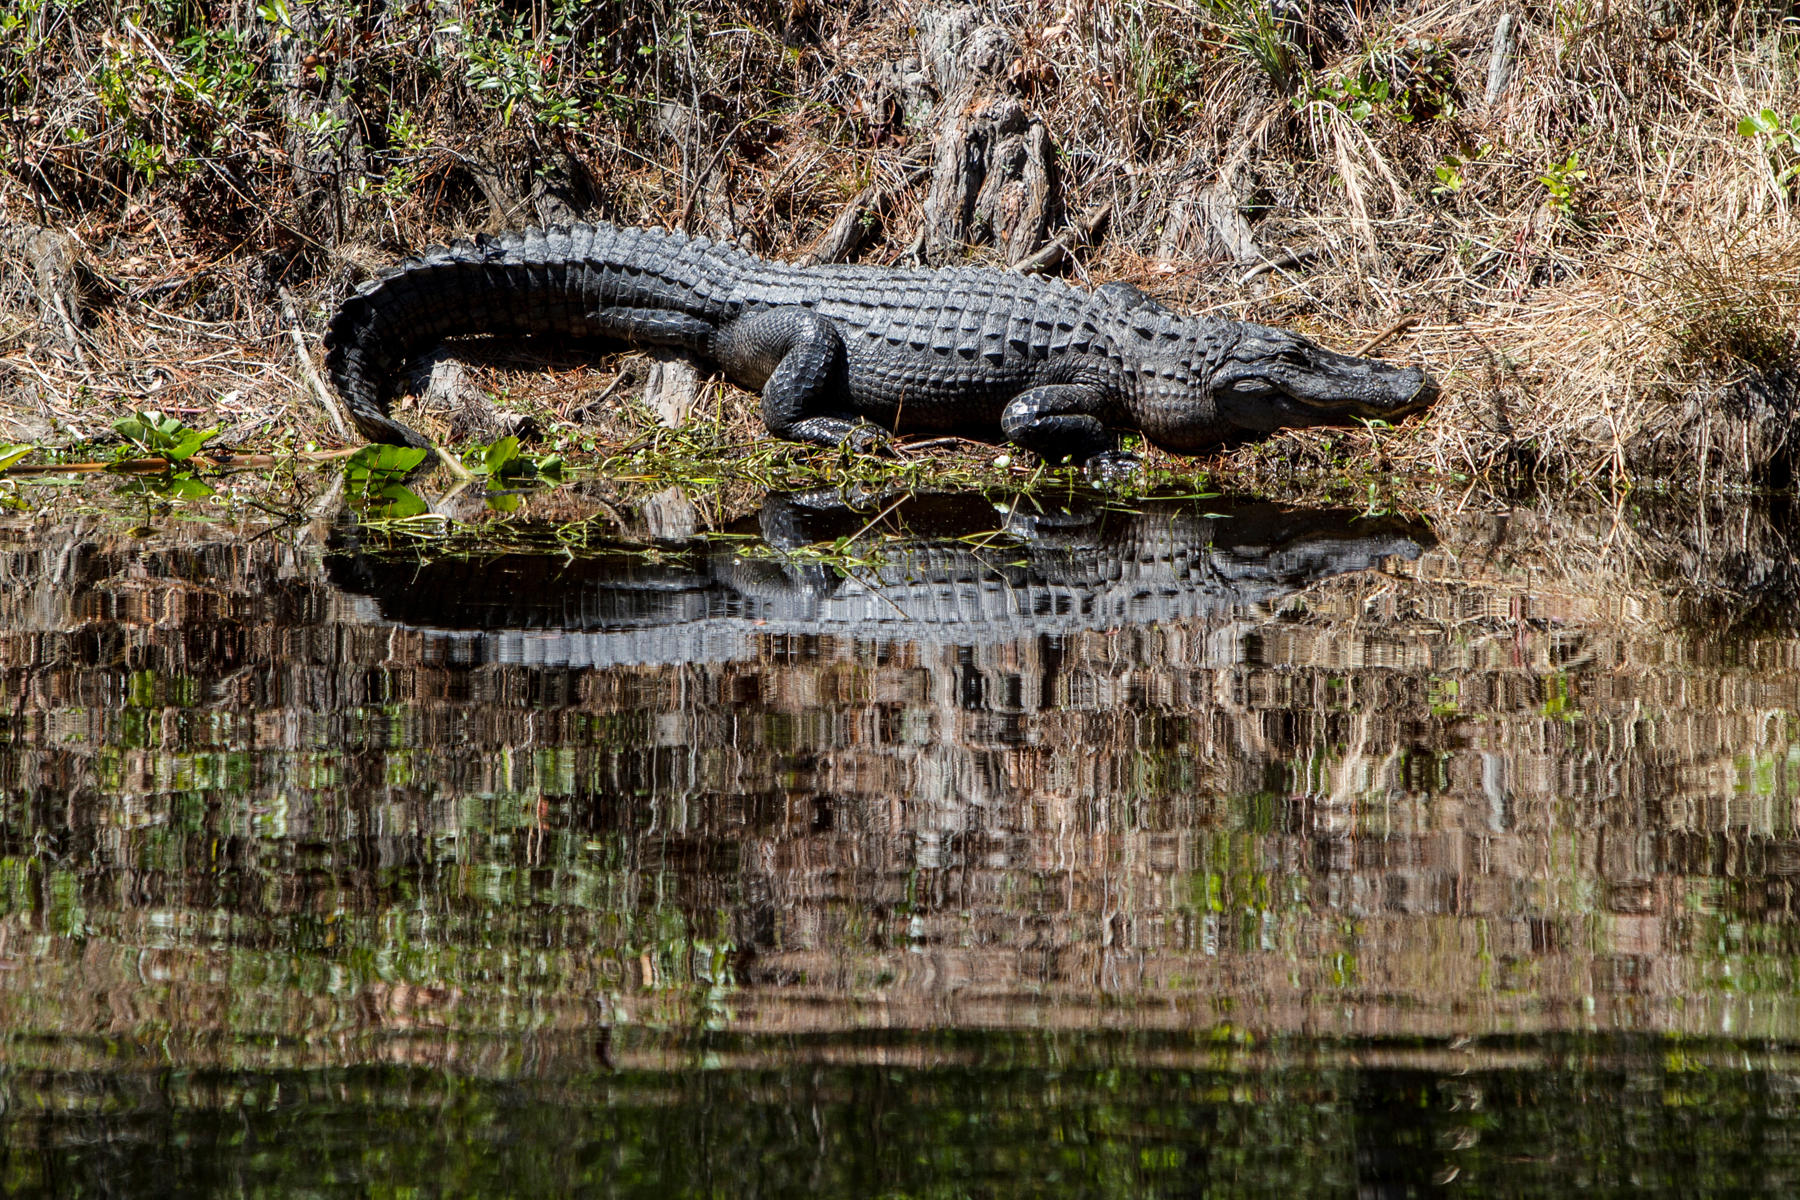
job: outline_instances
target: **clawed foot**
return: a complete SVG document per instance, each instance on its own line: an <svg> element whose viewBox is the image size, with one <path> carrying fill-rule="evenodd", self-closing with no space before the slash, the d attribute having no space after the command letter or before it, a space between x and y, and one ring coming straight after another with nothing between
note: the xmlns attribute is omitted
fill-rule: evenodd
<svg viewBox="0 0 1800 1200"><path fill-rule="evenodd" d="M1090 481L1098 483L1118 482L1134 476L1141 466L1141 461L1136 454L1118 450L1103 450L1088 457L1084 464L1084 471Z"/></svg>
<svg viewBox="0 0 1800 1200"><path fill-rule="evenodd" d="M880 426L870 423L861 423L854 426L845 436L842 444L853 452L884 457L897 457L890 433Z"/></svg>

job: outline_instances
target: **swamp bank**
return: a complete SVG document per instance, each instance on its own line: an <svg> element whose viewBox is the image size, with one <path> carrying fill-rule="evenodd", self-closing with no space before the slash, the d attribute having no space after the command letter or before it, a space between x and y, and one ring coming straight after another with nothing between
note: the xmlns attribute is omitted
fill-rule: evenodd
<svg viewBox="0 0 1800 1200"><path fill-rule="evenodd" d="M1005 264L1093 283L1124 279L1175 306L1299 328L1329 345L1424 364L1444 388L1432 412L1398 426L1290 433L1207 460L1160 460L1155 468L1226 473L1240 486L1293 491L1379 475L1489 485L1521 479L1693 489L1783 487L1792 479L1800 302L1800 74L1796 24L1786 7L1648 0L1620 5L1474 3L1436 9L1155 2L844 7L715 3L476 3L401 6L20 4L0 30L4 282L0 282L0 440L50 448L106 438L115 420L147 408L219 430L219 445L252 451L340 442L314 382L317 330L348 287L411 249L477 231L587 217L706 233L785 260ZM455 443L533 435L577 462L631 439L633 418L709 419L747 445L757 438L752 397L634 357L590 366L565 346L476 347L472 367L439 366L421 401L427 424Z"/></svg>

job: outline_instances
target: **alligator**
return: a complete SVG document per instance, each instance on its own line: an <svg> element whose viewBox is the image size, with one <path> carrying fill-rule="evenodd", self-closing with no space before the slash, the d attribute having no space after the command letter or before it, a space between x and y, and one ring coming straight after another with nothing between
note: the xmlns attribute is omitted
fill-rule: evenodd
<svg viewBox="0 0 1800 1200"><path fill-rule="evenodd" d="M969 433L992 440L995 433L1050 460L1103 465L1119 456L1118 433L1134 430L1168 451L1198 452L1286 427L1396 417L1429 404L1434 390L1423 370L1333 352L1291 332L1245 322L1175 313L1123 281L1086 291L1052 278L974 267L916 270L859 265L790 266L700 237L598 224L529 229L430 249L359 287L337 310L326 335L328 373L363 435L372 441L428 447L427 439L388 415L393 380L406 361L449 337L470 334L539 335L561 339L597 338L686 351L718 366L733 383L761 394L761 416L771 434L808 443L880 451L891 432Z"/></svg>
<svg viewBox="0 0 1800 1200"><path fill-rule="evenodd" d="M1207 634L1317 581L1378 566L1390 556L1412 560L1436 542L1428 528L1403 519L1224 498L1139 500L1130 509L1078 490L1055 503L1024 496L999 505L985 492L935 493L847 505L834 494L774 494L729 538L662 545L653 556L635 552L576 555L525 551L421 557L414 541L388 548L349 518L335 526L324 564L354 623L403 627L421 635L429 657L462 663L500 662L579 668L631 663L691 663L751 659L769 636L832 636L858 642L974 646L1091 630L1199 623ZM852 550L838 565L794 550L822 543Z"/></svg>

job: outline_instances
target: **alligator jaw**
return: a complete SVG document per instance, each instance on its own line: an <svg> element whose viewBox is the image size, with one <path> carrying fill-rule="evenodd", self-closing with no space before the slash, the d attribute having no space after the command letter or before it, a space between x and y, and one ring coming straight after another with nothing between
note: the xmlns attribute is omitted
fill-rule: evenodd
<svg viewBox="0 0 1800 1200"><path fill-rule="evenodd" d="M1391 420L1430 405L1436 390L1423 370L1337 353L1284 330L1246 324L1239 339L1207 381L1220 417L1246 432L1261 433L1284 427L1344 423L1363 418Z"/></svg>

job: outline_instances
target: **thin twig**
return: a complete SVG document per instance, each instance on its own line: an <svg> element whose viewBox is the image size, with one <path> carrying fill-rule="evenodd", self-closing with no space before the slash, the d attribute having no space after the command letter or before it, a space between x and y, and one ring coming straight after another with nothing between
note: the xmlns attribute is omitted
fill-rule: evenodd
<svg viewBox="0 0 1800 1200"><path fill-rule="evenodd" d="M1246 285L1268 272L1300 265L1318 256L1318 251L1313 248L1304 248L1296 250L1287 250L1268 258L1249 269L1236 281L1239 287Z"/></svg>
<svg viewBox="0 0 1800 1200"><path fill-rule="evenodd" d="M1392 337L1416 324L1420 318L1410 315L1402 317L1363 342L1351 352L1353 357L1366 357L1377 347L1384 343Z"/></svg>

